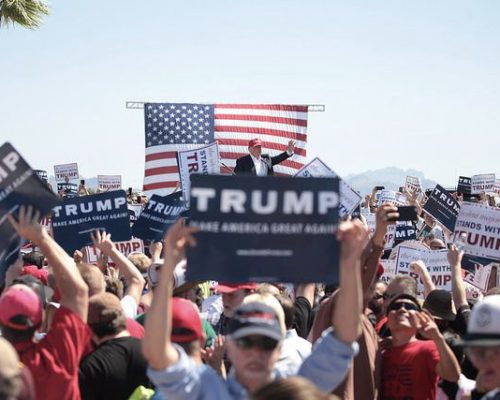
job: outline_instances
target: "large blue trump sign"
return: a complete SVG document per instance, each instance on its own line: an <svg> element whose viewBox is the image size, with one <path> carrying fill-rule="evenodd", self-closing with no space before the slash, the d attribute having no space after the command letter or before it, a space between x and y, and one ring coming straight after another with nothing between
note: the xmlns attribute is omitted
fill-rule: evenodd
<svg viewBox="0 0 500 400"><path fill-rule="evenodd" d="M211 279L229 282L262 281L305 282L337 282L339 246L335 236L338 222L339 178L299 178L205 175L191 175L191 186L190 225L198 227L200 231L196 234L198 245L188 250L188 280L206 280Z"/></svg>
<svg viewBox="0 0 500 400"><path fill-rule="evenodd" d="M113 241L128 241L131 237L126 196L124 191L114 191L93 195L73 198L64 200L63 204L54 208L52 214L52 223L55 239L70 255L75 250L91 243L90 233L94 230L104 230L111 234Z"/></svg>

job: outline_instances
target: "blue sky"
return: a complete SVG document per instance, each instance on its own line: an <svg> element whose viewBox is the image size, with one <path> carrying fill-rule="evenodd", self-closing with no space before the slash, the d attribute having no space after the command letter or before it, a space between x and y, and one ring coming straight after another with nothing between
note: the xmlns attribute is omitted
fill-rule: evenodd
<svg viewBox="0 0 500 400"><path fill-rule="evenodd" d="M46 169L53 175L53 164L78 162L81 175L88 177L103 174L122 174L125 186L141 187L144 164L144 132L142 111L125 109L125 101L325 104L326 112L309 113L308 159L318 156L341 175L389 166L418 169L445 186L453 186L458 175L500 172L497 162L500 144L500 1L401 1L281 1L168 1L164 0L128 1L71 1L53 0L51 4L51 13L40 30L30 31L15 27L0 30L0 142L10 141L34 168Z"/></svg>

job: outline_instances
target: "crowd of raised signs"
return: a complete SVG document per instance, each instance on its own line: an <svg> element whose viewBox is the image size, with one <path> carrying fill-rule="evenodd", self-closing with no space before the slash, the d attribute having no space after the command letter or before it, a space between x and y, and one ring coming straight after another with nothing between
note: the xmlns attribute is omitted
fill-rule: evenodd
<svg viewBox="0 0 500 400"><path fill-rule="evenodd" d="M0 266L2 289L0 300L0 399L418 399L500 399L500 290L497 263L500 259L500 213L495 175L461 177L456 188L423 188L417 177L408 177L397 192L378 186L362 199L341 178L314 175L312 165L306 166L302 178L211 176L192 177L189 203L177 192L169 196L146 196L120 191L90 194L83 181L70 197L64 187L52 192L10 145L0 147Z"/></svg>

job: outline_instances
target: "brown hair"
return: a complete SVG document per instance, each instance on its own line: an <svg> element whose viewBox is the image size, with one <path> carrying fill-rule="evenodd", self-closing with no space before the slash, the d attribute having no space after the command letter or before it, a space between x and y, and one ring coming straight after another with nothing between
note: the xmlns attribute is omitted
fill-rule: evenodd
<svg viewBox="0 0 500 400"><path fill-rule="evenodd" d="M87 285L89 289L89 297L98 294L105 292L106 285L105 283L104 276L98 267L89 264L81 263L76 265L83 279Z"/></svg>
<svg viewBox="0 0 500 400"><path fill-rule="evenodd" d="M339 399L334 395L332 395L321 392L312 382L302 377L297 376L284 379L284 378L277 379L259 389L250 396L250 400L330 400Z"/></svg>

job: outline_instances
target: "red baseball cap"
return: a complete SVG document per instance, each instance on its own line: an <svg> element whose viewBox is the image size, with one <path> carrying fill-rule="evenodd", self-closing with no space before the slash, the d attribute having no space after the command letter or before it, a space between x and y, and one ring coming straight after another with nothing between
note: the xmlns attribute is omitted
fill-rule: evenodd
<svg viewBox="0 0 500 400"><path fill-rule="evenodd" d="M248 146L249 147L262 146L262 142L259 138L255 138L251 140L250 139Z"/></svg>
<svg viewBox="0 0 500 400"><path fill-rule="evenodd" d="M42 304L39 296L32 289L25 285L21 284L15 284L5 290L0 299L0 324L4 326L19 330L27 330L31 328L36 328L40 326L42 321Z"/></svg>
<svg viewBox="0 0 500 400"><path fill-rule="evenodd" d="M48 284L48 270L46 269L40 269L35 265L27 265L25 266L24 266L22 271L20 275L22 276L25 275L30 275L39 280L45 285L47 286Z"/></svg>
<svg viewBox="0 0 500 400"><path fill-rule="evenodd" d="M254 290L258 287L256 283L235 284L225 283L219 283L216 288L216 291L220 294L229 294L241 289Z"/></svg>
<svg viewBox="0 0 500 400"><path fill-rule="evenodd" d="M186 299L177 297L172 297L172 330L171 341L175 343L188 343L203 338L203 333L201 319L194 303Z"/></svg>

